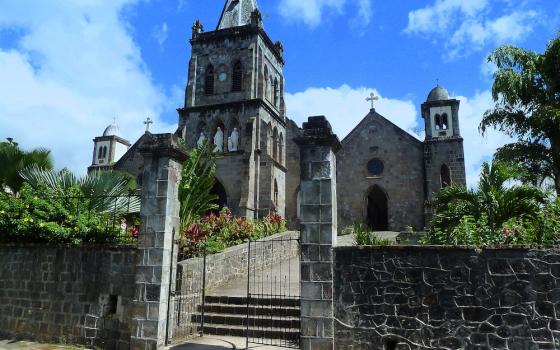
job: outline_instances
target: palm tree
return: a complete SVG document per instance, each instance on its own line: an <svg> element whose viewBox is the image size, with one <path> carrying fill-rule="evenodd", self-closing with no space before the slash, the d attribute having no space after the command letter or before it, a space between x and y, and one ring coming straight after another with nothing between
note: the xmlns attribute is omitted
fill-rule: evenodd
<svg viewBox="0 0 560 350"><path fill-rule="evenodd" d="M432 225L432 231L439 231L448 236L459 224L466 217L471 217L476 223L484 218L489 229L494 232L503 228L504 223L512 219L535 219L546 202L546 194L538 187L517 184L509 185L510 181L518 177L518 169L509 164L494 160L491 166L486 161L482 166L478 188L470 190L462 186L452 186L442 189L436 196L433 204L435 215Z"/></svg>
<svg viewBox="0 0 560 350"><path fill-rule="evenodd" d="M8 142L0 142L0 190L7 189L16 195L18 193L24 181L20 174L20 171L31 165L36 166L37 168L49 170L53 168L53 161L49 150L43 148L39 148L29 151L24 151L19 148L18 144L11 139L8 139Z"/></svg>
<svg viewBox="0 0 560 350"><path fill-rule="evenodd" d="M140 199L136 196L129 196L135 192L136 184L130 175L113 171L95 171L83 177L77 176L68 170L64 169L60 171L46 170L34 165L24 168L20 173L21 177L32 187L38 189L43 186L52 190L54 194L61 197L68 196L72 188L78 188L82 196L89 201L90 209L100 212L125 213L138 212L140 207Z"/></svg>

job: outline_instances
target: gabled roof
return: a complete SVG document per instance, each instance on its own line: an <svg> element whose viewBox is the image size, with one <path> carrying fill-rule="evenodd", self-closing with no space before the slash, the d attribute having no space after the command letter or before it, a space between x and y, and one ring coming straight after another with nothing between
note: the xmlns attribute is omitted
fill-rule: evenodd
<svg viewBox="0 0 560 350"><path fill-rule="evenodd" d="M251 23L251 13L258 8L256 0L227 0L224 7L217 26L217 30L229 28L243 26Z"/></svg>
<svg viewBox="0 0 560 350"><path fill-rule="evenodd" d="M404 139L416 145L420 146L424 143L395 124L378 113L374 110L370 110L370 111L358 124L342 141L343 148L346 143L350 143L354 136L358 135L360 130L362 130L366 126L369 121L377 120L391 128L398 133L402 135Z"/></svg>

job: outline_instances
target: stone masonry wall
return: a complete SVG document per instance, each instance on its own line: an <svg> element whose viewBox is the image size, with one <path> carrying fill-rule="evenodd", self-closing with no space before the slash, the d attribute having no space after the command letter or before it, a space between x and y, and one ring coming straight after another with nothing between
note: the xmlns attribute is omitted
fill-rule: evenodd
<svg viewBox="0 0 560 350"><path fill-rule="evenodd" d="M37 245L1 245L0 250L0 336L9 337L21 337L40 341L67 342L98 346L104 349L128 349L130 338L128 307L134 292L134 283L137 254L135 248L85 247L76 248L72 247Z"/></svg>
<svg viewBox="0 0 560 350"><path fill-rule="evenodd" d="M479 251L466 248L432 247L409 247L340 247L334 249L334 262L335 337L337 349L504 349L515 350L558 349L560 344L560 251L556 249L531 250L527 249L491 249Z"/></svg>

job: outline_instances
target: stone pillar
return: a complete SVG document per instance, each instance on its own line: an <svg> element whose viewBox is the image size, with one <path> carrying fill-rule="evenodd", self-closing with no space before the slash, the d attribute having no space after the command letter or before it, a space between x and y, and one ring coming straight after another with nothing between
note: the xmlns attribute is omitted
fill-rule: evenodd
<svg viewBox="0 0 560 350"><path fill-rule="evenodd" d="M144 156L144 163L141 208L141 218L142 222L138 244L138 261L136 269L136 282L132 313L132 323L130 349L135 350L152 350L165 346L168 316L169 296L169 287L174 288L175 284L177 246L174 241L179 233L179 211L178 188L182 167L181 162L185 160L186 156L180 149L176 138L171 133L154 135L140 147L139 152Z"/></svg>
<svg viewBox="0 0 560 350"><path fill-rule="evenodd" d="M301 323L301 348L306 350L334 349L333 294L333 261L332 247L336 243L337 231L336 173L336 160L335 153L341 146L337 136L333 134L329 123L324 116L310 117L303 127L303 136L294 140L300 146L301 162Z"/></svg>

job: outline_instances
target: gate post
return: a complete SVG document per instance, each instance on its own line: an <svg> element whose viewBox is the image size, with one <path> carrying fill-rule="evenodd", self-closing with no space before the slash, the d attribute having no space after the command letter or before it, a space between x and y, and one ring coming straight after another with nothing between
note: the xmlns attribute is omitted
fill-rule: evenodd
<svg viewBox="0 0 560 350"><path fill-rule="evenodd" d="M170 287L171 283L175 278L177 262L177 246L174 241L179 233L179 212L178 189L182 167L181 162L186 159L186 154L181 151L176 137L171 134L156 134L140 147L139 151L144 159L144 166L142 178L141 216L142 223L138 243L138 260L136 270L135 293L131 315L132 323L130 346L131 350L155 350L165 345L167 327Z"/></svg>
<svg viewBox="0 0 560 350"><path fill-rule="evenodd" d="M336 135L332 133L331 126L324 116L308 117L308 122L303 124L303 135L294 141L300 146L301 160L301 261L301 348L305 350L334 349L333 288L333 262L332 246L336 243L337 233L336 168L336 160L335 153L342 147Z"/></svg>

